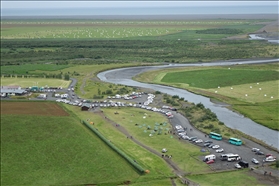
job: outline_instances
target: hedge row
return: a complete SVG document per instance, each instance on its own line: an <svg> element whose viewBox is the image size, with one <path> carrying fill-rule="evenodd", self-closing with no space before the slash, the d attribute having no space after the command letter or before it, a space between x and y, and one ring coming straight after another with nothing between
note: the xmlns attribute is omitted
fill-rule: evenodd
<svg viewBox="0 0 279 186"><path fill-rule="evenodd" d="M119 149L108 140L96 129L86 122L84 121L81 122L86 126L92 131L102 140L110 147L125 159L137 170L141 173L144 173L145 171L144 169L131 158L122 151Z"/></svg>

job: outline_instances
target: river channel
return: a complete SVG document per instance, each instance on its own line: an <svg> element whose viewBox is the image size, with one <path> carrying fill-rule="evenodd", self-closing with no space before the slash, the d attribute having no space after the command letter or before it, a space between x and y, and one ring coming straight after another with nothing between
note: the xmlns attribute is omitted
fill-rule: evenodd
<svg viewBox="0 0 279 186"><path fill-rule="evenodd" d="M265 143L279 150L279 132L268 128L261 125L242 115L232 111L227 108L223 105L218 104L211 102L209 98L200 95L194 94L185 90L177 88L154 84L142 83L132 80L132 78L138 74L151 70L166 68L174 68L192 66L223 66L243 64L267 63L279 61L279 59L270 59L268 60L245 60L223 61L207 63L183 64L173 64L157 66L149 66L133 67L117 69L102 72L98 74L98 78L103 81L112 83L117 84L146 88L150 89L171 95L177 95L181 97L190 102L196 103L201 103L215 113L220 121L224 122L227 127L238 130L251 136L261 140Z"/></svg>

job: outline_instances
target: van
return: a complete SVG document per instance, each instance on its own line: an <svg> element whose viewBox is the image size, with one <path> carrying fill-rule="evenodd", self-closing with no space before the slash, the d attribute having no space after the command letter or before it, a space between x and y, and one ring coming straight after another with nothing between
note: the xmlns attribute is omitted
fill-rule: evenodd
<svg viewBox="0 0 279 186"><path fill-rule="evenodd" d="M240 160L238 164L242 167L245 168L247 168L249 167L249 163L245 161L241 160L241 162Z"/></svg>
<svg viewBox="0 0 279 186"><path fill-rule="evenodd" d="M215 160L216 158L217 157L213 154L205 156L203 161L205 162L211 160Z"/></svg>

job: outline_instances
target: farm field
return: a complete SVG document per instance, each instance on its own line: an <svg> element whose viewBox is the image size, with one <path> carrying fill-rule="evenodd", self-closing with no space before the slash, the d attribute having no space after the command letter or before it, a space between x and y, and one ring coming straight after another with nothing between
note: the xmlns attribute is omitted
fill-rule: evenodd
<svg viewBox="0 0 279 186"><path fill-rule="evenodd" d="M103 64L141 62L147 63L166 62L183 63L233 59L260 58L275 57L279 55L278 50L278 46L264 41L255 41L249 40L248 33L252 33L264 27L267 23L274 20L241 20L237 19L227 20L219 20L187 20L159 21L153 20L147 21L133 20L121 21L111 20L103 21L81 20L3 20L1 23L1 65L42 64L76 65L81 64ZM228 39L233 37L238 37L242 39Z"/></svg>
<svg viewBox="0 0 279 186"><path fill-rule="evenodd" d="M173 86L186 89L203 95L223 101L230 104L232 108L238 111L257 122L270 128L278 130L278 106L279 96L278 92L279 88L278 73L276 70L278 69L278 63L271 64L249 65L239 65L227 67L199 67L197 68L193 67L158 71L154 72L149 72L142 74L135 79L146 82L151 82Z"/></svg>
<svg viewBox="0 0 279 186"><path fill-rule="evenodd" d="M32 109L29 109L30 105L23 105L27 107L21 109L29 110L29 113L22 114L22 111L15 110L13 114L2 112L10 108L9 102L1 102L1 185L62 185L101 184L120 185L127 181L138 179L140 176L126 161L115 152L105 145L99 138L88 131L76 118L72 116L39 115L38 112L34 113ZM48 112L41 106L37 106L38 102L28 102L43 113ZM51 106L55 103L45 103ZM23 102L17 102L19 105Z"/></svg>
<svg viewBox="0 0 279 186"><path fill-rule="evenodd" d="M6 86L18 85L24 88L35 86L43 87L47 86L50 87L60 87L67 88L70 84L71 81L61 80L62 79L44 78L23 78L19 76L20 77L15 77L11 78L7 77L3 78L2 76L1 81L1 85Z"/></svg>
<svg viewBox="0 0 279 186"><path fill-rule="evenodd" d="M262 25L253 23L259 22L256 20L211 20L203 21L205 20L177 21L137 21L133 20L127 21L84 21L85 20L77 21L62 20L58 21L48 21L44 20L38 21L25 20L25 21L16 20L12 21L5 20L0 22L2 26L1 31L1 39L48 39L52 38L59 39L79 39L83 38L92 39L120 39L147 38L157 36L171 35L176 33L180 33L184 31L199 30L209 28L224 28L237 27L238 29L242 29L241 33L260 29ZM211 34L213 35L208 34L207 37L200 36L203 38L221 38L225 36L224 34L217 35ZM191 35L195 35L194 31Z"/></svg>

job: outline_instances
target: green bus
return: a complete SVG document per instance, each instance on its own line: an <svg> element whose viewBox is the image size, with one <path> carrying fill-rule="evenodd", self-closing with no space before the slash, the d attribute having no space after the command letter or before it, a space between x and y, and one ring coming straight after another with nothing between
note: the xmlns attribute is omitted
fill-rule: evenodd
<svg viewBox="0 0 279 186"><path fill-rule="evenodd" d="M241 144L242 146L242 140L235 138L230 138L229 141L229 143L240 146Z"/></svg>
<svg viewBox="0 0 279 186"><path fill-rule="evenodd" d="M209 137L213 139L220 140L222 140L222 135L217 133L211 132L210 131Z"/></svg>

